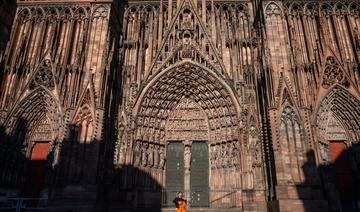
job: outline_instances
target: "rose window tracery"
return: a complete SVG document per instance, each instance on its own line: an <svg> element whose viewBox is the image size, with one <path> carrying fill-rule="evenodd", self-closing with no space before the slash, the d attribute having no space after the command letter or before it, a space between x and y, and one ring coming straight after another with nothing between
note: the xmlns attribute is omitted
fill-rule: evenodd
<svg viewBox="0 0 360 212"><path fill-rule="evenodd" d="M333 57L328 57L326 63L326 67L324 71L323 80L322 86L325 88L329 88L332 85L336 83L342 84L345 85L346 83L346 78L344 73L337 63Z"/></svg>
<svg viewBox="0 0 360 212"><path fill-rule="evenodd" d="M49 89L49 90L53 90L55 87L54 76L51 70L51 68L50 61L46 60L42 66L38 69L33 78L31 83L30 84L30 89L33 89L38 86L43 86Z"/></svg>

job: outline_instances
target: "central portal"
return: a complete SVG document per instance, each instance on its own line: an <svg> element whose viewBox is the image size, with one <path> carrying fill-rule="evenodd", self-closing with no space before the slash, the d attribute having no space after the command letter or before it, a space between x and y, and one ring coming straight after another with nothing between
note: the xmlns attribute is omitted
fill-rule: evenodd
<svg viewBox="0 0 360 212"><path fill-rule="evenodd" d="M184 60L167 67L159 67L154 75L150 76L135 105L134 110L136 117L134 136L135 141L133 163L142 170L152 175L163 188L162 201L162 206L174 207L173 201L177 192L182 191L185 197L189 202L189 207L210 207L214 208L235 207L239 205L239 193L236 189L241 187L241 178L239 130L239 120L240 108L233 89L227 83L215 70L191 60Z"/></svg>
<svg viewBox="0 0 360 212"><path fill-rule="evenodd" d="M209 165L208 134L208 122L206 114L200 106L189 98L184 98L174 109L169 116L166 129L167 145L167 152L166 156L167 160L166 173L166 178L167 204L172 205L171 201L175 197L176 192L180 191L184 193L186 199L190 200L189 204L193 207L207 207L209 204Z"/></svg>
<svg viewBox="0 0 360 212"><path fill-rule="evenodd" d="M167 149L166 183L166 202L168 206L172 206L172 200L176 195L177 192L183 192L192 207L209 207L209 162L208 144L204 141L195 141L188 143L178 141L168 142Z"/></svg>

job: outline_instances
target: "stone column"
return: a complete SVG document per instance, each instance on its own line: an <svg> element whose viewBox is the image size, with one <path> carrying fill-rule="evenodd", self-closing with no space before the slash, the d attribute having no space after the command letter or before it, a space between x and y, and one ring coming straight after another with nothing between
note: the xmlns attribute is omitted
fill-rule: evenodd
<svg viewBox="0 0 360 212"><path fill-rule="evenodd" d="M189 202L191 196L190 191L190 183L191 165L191 142L188 140L186 140L183 142L185 146L184 155L184 196L188 201Z"/></svg>

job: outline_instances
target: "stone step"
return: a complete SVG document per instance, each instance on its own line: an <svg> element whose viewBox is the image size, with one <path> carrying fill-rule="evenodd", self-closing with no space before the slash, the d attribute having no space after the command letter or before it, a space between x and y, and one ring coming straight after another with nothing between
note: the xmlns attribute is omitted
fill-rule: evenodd
<svg viewBox="0 0 360 212"><path fill-rule="evenodd" d="M186 212L242 212L242 209L240 208L231 208L227 209L211 208L187 208ZM165 208L161 209L161 212L176 212L176 209L174 208Z"/></svg>
<svg viewBox="0 0 360 212"><path fill-rule="evenodd" d="M109 209L106 211L111 212L176 212L176 209L174 208L164 208L160 209L120 209ZM226 209L204 208L187 208L186 212L242 212L244 211L239 208Z"/></svg>

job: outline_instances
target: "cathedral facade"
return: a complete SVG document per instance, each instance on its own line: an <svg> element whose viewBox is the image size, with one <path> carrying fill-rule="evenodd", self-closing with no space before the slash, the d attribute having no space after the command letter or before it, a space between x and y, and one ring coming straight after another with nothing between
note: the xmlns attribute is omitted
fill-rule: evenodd
<svg viewBox="0 0 360 212"><path fill-rule="evenodd" d="M223 211L360 211L360 3L356 0L272 0L46 0L17 0L17 6L6 1L0 4L0 69L1 73L0 106L0 193L9 197L48 198L49 211L160 211L173 210L173 200L177 192L183 192L190 210Z"/></svg>

